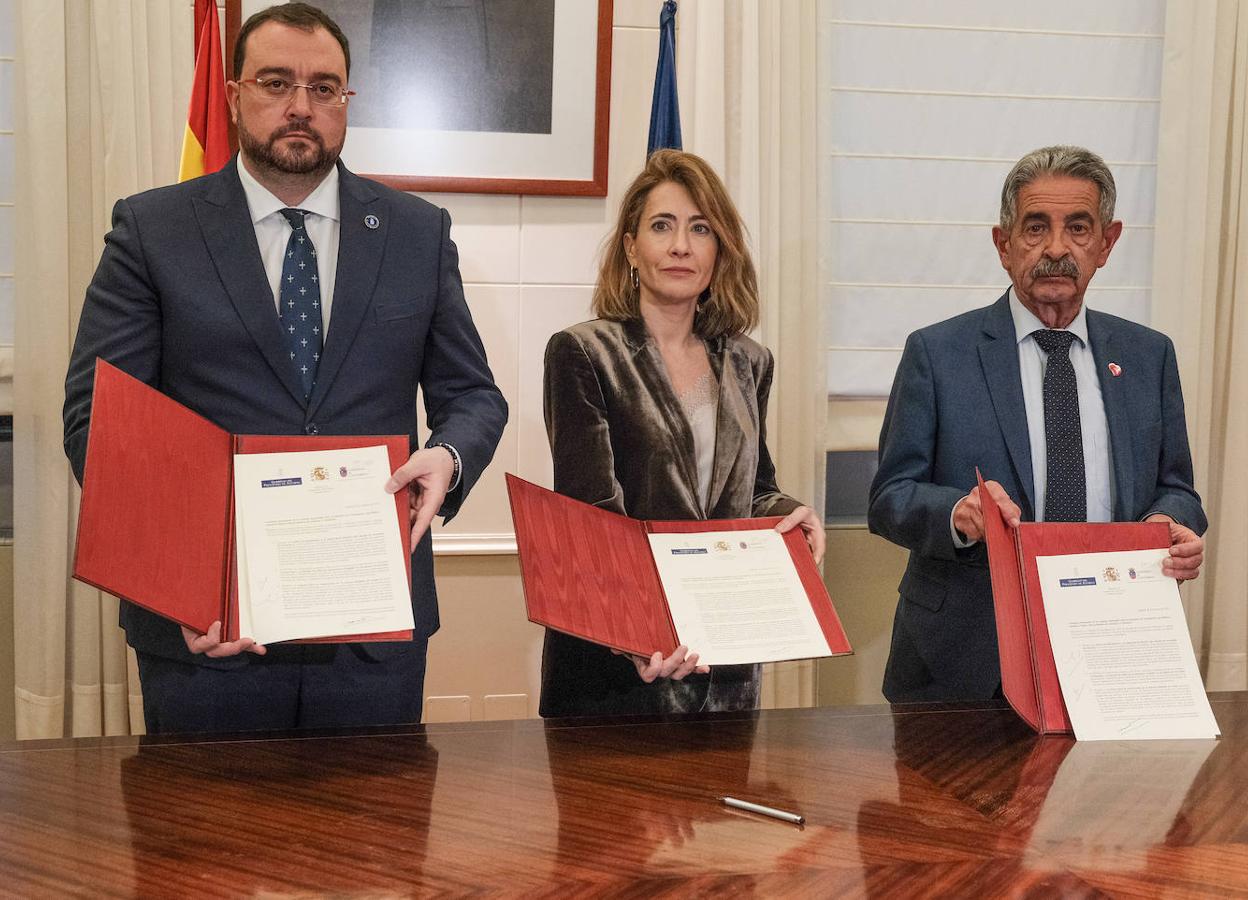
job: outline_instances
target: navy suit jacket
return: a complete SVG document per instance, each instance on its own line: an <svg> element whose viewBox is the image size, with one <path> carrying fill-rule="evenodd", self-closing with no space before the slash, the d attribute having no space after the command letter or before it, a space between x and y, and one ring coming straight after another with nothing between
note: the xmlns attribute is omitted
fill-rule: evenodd
<svg viewBox="0 0 1248 900"><path fill-rule="evenodd" d="M234 158L220 172L118 201L99 266L89 287L68 372L64 413L64 446L78 481L82 481L92 400L93 367L99 356L235 434L408 434L411 448L417 449L417 389L421 388L430 432L424 446L446 441L458 450L463 465L461 482L440 511L449 520L490 460L506 421L507 405L493 381L482 344L466 305L447 213L422 200L353 175L340 164L340 243L331 316L315 389L306 403L280 327ZM130 645L155 654L224 667L244 664L244 659L212 660L187 653L178 625L123 602L120 617ZM416 637L427 637L439 627L430 536L427 532L412 553L412 589ZM404 650L405 644L371 644L364 652L377 657ZM376 229L365 226L365 216L376 216Z"/></svg>
<svg viewBox="0 0 1248 900"><path fill-rule="evenodd" d="M1034 520L1033 471L1015 332L1007 294L991 305L914 332L907 341L890 396L880 440L879 469L870 489L869 529L912 551L902 581L883 693L892 701L991 698L1000 682L994 612L985 550L982 543L956 550L949 525L953 506L976 485L976 466L987 480L997 480L1021 508L1023 520ZM1113 519L1132 522L1159 511L1202 534L1207 524L1194 483L1174 347L1165 335L1121 318L1088 309L1087 324L1107 417L1115 487ZM1110 362L1121 367L1118 377L1110 373Z"/></svg>

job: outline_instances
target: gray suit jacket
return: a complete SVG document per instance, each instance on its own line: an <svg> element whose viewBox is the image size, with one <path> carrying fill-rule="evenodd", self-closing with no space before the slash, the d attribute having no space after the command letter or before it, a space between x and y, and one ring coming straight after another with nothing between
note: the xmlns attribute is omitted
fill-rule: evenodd
<svg viewBox="0 0 1248 900"><path fill-rule="evenodd" d="M993 304L917 331L909 337L895 379L881 432L879 469L871 487L868 519L871 530L912 551L900 592L883 692L892 701L991 698L1000 683L994 612L983 544L956 550L949 530L952 507L974 487L976 466L987 480L997 480L1021 508L1024 520L1034 520L1033 472L1014 327L1006 295ZM1159 511L1202 534L1208 524L1195 490L1176 360L1172 342L1159 332L1111 315L1088 309L1087 323L1108 422L1115 490L1113 519L1133 522ZM1120 366L1120 376L1111 374L1109 363Z"/></svg>
<svg viewBox="0 0 1248 900"><path fill-rule="evenodd" d="M314 391L306 404L297 373L290 362L234 159L219 172L177 185L152 190L117 202L101 260L88 290L67 377L64 416L65 448L77 478L82 480L92 399L92 374L96 358L104 358L231 432L241 434L407 434L413 450L421 445L416 425L417 389L421 389L431 432L423 443L448 442L461 453L464 476L441 512L452 517L491 458L507 417L506 404L493 382L482 345L465 303L448 214L427 202L358 177L340 165L340 242L331 321ZM160 655L224 667L244 664L239 658L217 662L187 653L177 625L123 602L120 621L132 646ZM427 636L439 627L428 533L414 550L411 566L416 635ZM403 649L377 643L365 651L377 657ZM366 227L365 215L377 216L377 228Z"/></svg>
<svg viewBox="0 0 1248 900"><path fill-rule="evenodd" d="M634 518L675 520L784 515L802 504L780 492L765 441L766 406L774 368L770 352L744 335L708 341L708 356L719 386L715 455L707 508L698 499L693 437L686 417L666 375L659 352L640 319L622 323L596 319L555 334L548 344L545 361L545 415L554 463L554 489L563 494ZM542 716L668 712L659 685L642 684L631 662L602 647L555 632L548 632L543 662ZM716 688L753 678L753 666L716 668L714 676ZM705 676L690 676L689 689L706 693Z"/></svg>

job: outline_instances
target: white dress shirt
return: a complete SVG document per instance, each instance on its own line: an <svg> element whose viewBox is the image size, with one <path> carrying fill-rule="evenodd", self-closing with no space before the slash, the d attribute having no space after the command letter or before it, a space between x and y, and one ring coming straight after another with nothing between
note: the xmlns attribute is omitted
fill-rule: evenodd
<svg viewBox="0 0 1248 900"><path fill-rule="evenodd" d="M1070 346L1069 357L1075 370L1084 456L1088 522L1111 522L1115 487L1107 421L1095 361L1088 337L1085 305L1081 305L1080 311L1066 329L1076 335ZM1032 336L1033 331L1047 327L1018 300L1011 286L1009 290L1009 304L1015 330L1032 465L1035 521L1044 522L1045 496L1047 485L1047 447L1044 422L1043 379L1048 357ZM956 504L950 515L950 530L955 548L964 549L978 542L963 539L952 522Z"/></svg>
<svg viewBox="0 0 1248 900"><path fill-rule="evenodd" d="M335 165L317 187L296 208L305 212L305 228L316 249L318 282L320 286L323 342L328 338L338 255L340 228L339 170ZM280 281L284 258L292 228L280 211L288 206L258 182L247 169L240 154L237 168L244 191L273 300L275 315L280 309ZM443 444L454 459L454 473L448 492L456 489L461 479L462 461L457 450L448 444Z"/></svg>
<svg viewBox="0 0 1248 900"><path fill-rule="evenodd" d="M1069 355L1076 377L1085 470L1088 522L1111 522L1114 489L1107 419L1094 357L1088 340L1086 306L1082 304L1076 318L1065 328L1076 337L1071 343ZM1048 357L1032 336L1033 332L1046 326L1018 300L1011 287L1009 302L1018 344L1018 355L1031 452L1036 521L1044 521L1045 497L1047 486L1047 448L1044 423L1043 380Z"/></svg>
<svg viewBox="0 0 1248 900"><path fill-rule="evenodd" d="M340 223L339 173L335 165L312 193L296 207L305 212L305 228L316 249L317 271L320 293L323 341L328 337L338 254ZM272 291L275 313L280 303L280 281L284 257L292 228L280 211L289 207L257 181L247 169L240 154L238 169L267 277Z"/></svg>

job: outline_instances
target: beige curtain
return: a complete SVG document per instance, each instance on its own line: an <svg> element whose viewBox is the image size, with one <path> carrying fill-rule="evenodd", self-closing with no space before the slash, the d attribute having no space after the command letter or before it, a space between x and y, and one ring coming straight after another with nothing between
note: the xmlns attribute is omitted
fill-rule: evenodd
<svg viewBox="0 0 1248 900"><path fill-rule="evenodd" d="M817 94L816 0L685 0L679 7L677 56L684 148L707 158L722 174L749 227L759 273L763 317L759 337L775 354L776 370L768 421L769 439L783 490L821 510L824 487L824 431L827 403L818 284L816 112ZM795 662L766 667L763 689L764 707L811 706L815 700L815 668L812 662Z"/></svg>
<svg viewBox="0 0 1248 900"><path fill-rule="evenodd" d="M1210 519L1203 576L1185 588L1189 622L1209 690L1248 689L1248 474L1243 464L1243 448L1248 445L1248 146L1248 3L1243 0L1195 0L1167 5L1158 163L1153 306L1155 325L1175 339L1196 466L1196 478Z"/></svg>
<svg viewBox="0 0 1248 900"><path fill-rule="evenodd" d="M117 623L117 601L70 580L78 492L62 450L63 380L85 290L101 249L115 199L175 180L192 70L192 4L175 0L17 0L18 63L16 103L18 237L16 276L16 349L14 389L15 641L16 724L18 738L120 734L142 729L141 705L133 663Z"/></svg>

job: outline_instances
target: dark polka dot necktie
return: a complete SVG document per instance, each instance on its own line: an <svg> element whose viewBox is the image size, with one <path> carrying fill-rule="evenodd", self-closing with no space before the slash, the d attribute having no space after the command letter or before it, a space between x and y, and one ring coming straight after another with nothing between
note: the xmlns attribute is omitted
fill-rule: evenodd
<svg viewBox="0 0 1248 900"><path fill-rule="evenodd" d="M1043 520L1051 522L1082 522L1087 520L1086 475L1076 376L1068 353L1075 337L1070 331L1043 329L1032 333L1033 339L1048 356L1043 381L1043 399L1047 465L1047 482Z"/></svg>
<svg viewBox="0 0 1248 900"><path fill-rule="evenodd" d="M280 211L292 228L283 263L280 288L279 319L289 347L289 358L300 376L305 400L309 398L314 385L322 347L322 323L316 251L304 223L305 211L288 208Z"/></svg>

